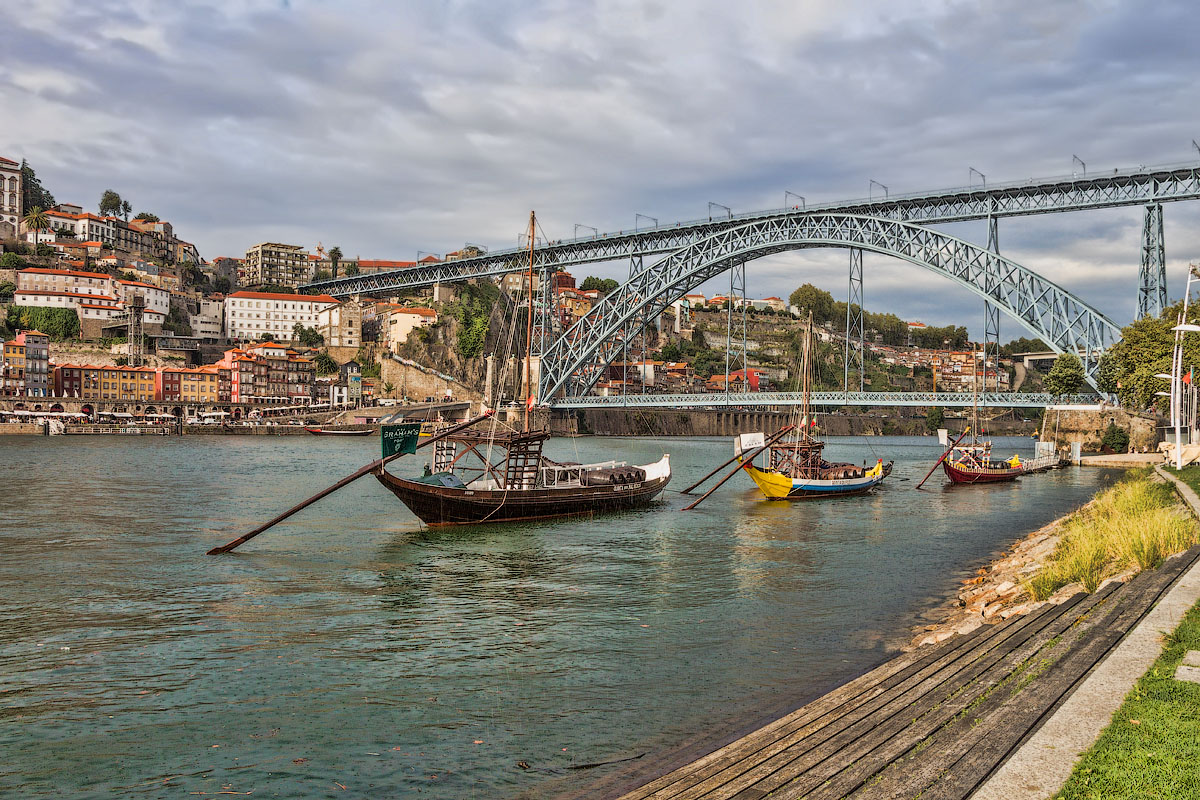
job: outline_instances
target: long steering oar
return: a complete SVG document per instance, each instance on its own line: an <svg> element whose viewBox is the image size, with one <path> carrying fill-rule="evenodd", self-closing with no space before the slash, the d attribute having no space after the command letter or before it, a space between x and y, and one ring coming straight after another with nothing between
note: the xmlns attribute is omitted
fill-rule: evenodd
<svg viewBox="0 0 1200 800"><path fill-rule="evenodd" d="M794 429L794 425L787 425L767 440L764 445L754 450L747 456L745 456L745 462L750 464L757 455L766 450L776 441L788 432ZM681 510L692 510L701 503L734 475L744 466L740 464L731 471L716 484L701 496L694 502Z"/></svg>
<svg viewBox="0 0 1200 800"><path fill-rule="evenodd" d="M222 554L232 551L244 543L317 501L356 480L381 468L387 463L404 453L397 453L374 461L353 473L246 534L226 544L207 551L208 555ZM462 430L493 415L495 411L489 410L483 414L442 431L417 444L418 449Z"/></svg>
<svg viewBox="0 0 1200 800"><path fill-rule="evenodd" d="M682 494L688 494L693 490L697 488L734 461L739 458L740 454L735 455L711 471L702 478L680 492ZM795 426L786 426L771 436L777 437L787 430Z"/></svg>
<svg viewBox="0 0 1200 800"><path fill-rule="evenodd" d="M969 425L961 436L950 445L922 480L913 488L918 489L924 484L937 468L953 450L958 443L971 431Z"/></svg>

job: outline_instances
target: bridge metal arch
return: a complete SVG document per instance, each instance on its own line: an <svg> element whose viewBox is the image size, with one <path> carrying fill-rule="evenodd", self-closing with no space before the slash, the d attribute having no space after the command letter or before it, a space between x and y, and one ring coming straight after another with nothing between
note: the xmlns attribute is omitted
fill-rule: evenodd
<svg viewBox="0 0 1200 800"><path fill-rule="evenodd" d="M824 247L859 248L899 258L948 278L990 302L1044 340L1055 352L1075 352L1083 361L1088 382L1095 388L1094 375L1101 353L1121 338L1119 328L1101 313L1056 284L1005 257L940 231L892 219L834 213L764 219L717 232L706 238L686 245L636 274L601 301L546 350L541 359L539 397L546 403L560 393L574 397L587 393L619 352L625 340L636 333L630 320L654 318L678 298L739 262L791 250Z"/></svg>

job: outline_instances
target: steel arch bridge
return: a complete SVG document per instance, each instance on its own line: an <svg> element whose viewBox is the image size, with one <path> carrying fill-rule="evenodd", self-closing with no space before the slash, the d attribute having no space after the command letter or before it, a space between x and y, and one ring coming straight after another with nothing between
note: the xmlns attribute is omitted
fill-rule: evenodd
<svg viewBox="0 0 1200 800"><path fill-rule="evenodd" d="M548 347L542 355L539 394L542 402L553 403L556 396L577 397L587 393L629 339L673 302L703 283L746 261L789 250L825 247L859 249L893 256L943 275L978 295L1021 323L1059 353L1072 352L1081 358L1092 387L1100 353L1120 339L1120 329L1098 311L1049 280L993 252L932 229L894 219L838 213L811 213L765 219L725 229L679 248L660 261L637 272Z"/></svg>

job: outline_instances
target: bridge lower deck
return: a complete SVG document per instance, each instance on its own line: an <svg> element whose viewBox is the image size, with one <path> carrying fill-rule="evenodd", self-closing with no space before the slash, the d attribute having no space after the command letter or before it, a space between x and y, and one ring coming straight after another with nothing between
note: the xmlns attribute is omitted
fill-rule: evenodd
<svg viewBox="0 0 1200 800"><path fill-rule="evenodd" d="M1051 713L1200 556L1200 545L1154 571L1146 571L1124 584L1113 583L1091 595L1081 593L1058 605L1046 605L1033 612L901 656L745 736L707 753L684 749L621 772L568 796L628 800L747 800L796 798L825 799L851 797L861 800L912 798L951 800L970 796Z"/></svg>

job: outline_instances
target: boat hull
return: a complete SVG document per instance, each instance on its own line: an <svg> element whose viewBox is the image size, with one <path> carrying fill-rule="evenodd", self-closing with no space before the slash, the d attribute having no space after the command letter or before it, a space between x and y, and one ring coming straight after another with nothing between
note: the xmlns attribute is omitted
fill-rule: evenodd
<svg viewBox="0 0 1200 800"><path fill-rule="evenodd" d="M670 479L670 474L629 484L500 491L437 486L401 478L382 470L375 472L376 478L415 514L421 521L430 526L453 525L541 519L629 510L645 507L664 490Z"/></svg>
<svg viewBox="0 0 1200 800"><path fill-rule="evenodd" d="M332 430L316 428L305 428L305 431L313 435L324 436L365 436L370 435L374 432L368 429L364 430Z"/></svg>
<svg viewBox="0 0 1200 800"><path fill-rule="evenodd" d="M994 483L1012 481L1025 472L1021 467L1010 467L1001 469L995 468L988 469L952 463L947 459L942 462L943 471L952 483L959 484Z"/></svg>
<svg viewBox="0 0 1200 800"><path fill-rule="evenodd" d="M800 500L859 495L869 492L881 483L891 472L892 464L880 465L876 474L872 474L875 470L860 478L852 478L828 480L793 478L779 473L760 470L751 463L747 463L742 466L769 500Z"/></svg>

